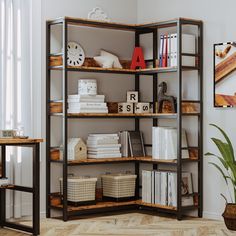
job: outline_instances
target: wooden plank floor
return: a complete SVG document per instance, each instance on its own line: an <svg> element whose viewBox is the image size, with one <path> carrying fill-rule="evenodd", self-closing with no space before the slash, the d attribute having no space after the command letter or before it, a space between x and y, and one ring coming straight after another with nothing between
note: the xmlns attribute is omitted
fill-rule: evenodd
<svg viewBox="0 0 236 236"><path fill-rule="evenodd" d="M111 216L97 217L87 219L75 220L64 222L60 220L50 219L43 219L41 222L41 235L44 236L86 236L99 236L103 235L122 236L188 236L231 236L236 235L236 232L232 232L226 229L223 222L203 219L193 218L186 219L182 221L178 221L175 219L138 213L129 213L127 214L115 215ZM5 229L0 229L0 236L19 236L28 235L22 233Z"/></svg>

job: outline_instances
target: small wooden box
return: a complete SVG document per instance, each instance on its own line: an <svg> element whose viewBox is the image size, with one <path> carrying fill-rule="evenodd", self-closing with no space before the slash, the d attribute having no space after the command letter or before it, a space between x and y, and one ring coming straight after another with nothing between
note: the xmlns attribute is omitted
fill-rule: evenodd
<svg viewBox="0 0 236 236"><path fill-rule="evenodd" d="M54 149L50 150L50 159L55 161L56 160L60 160L60 151L57 149Z"/></svg>
<svg viewBox="0 0 236 236"><path fill-rule="evenodd" d="M62 104L64 103L60 102L51 102L50 105L50 113L62 113L63 111L63 109Z"/></svg>
<svg viewBox="0 0 236 236"><path fill-rule="evenodd" d="M116 102L107 102L108 112L109 113L118 113L118 103Z"/></svg>
<svg viewBox="0 0 236 236"><path fill-rule="evenodd" d="M182 112L185 113L198 113L199 111L199 104L188 102L182 102Z"/></svg>

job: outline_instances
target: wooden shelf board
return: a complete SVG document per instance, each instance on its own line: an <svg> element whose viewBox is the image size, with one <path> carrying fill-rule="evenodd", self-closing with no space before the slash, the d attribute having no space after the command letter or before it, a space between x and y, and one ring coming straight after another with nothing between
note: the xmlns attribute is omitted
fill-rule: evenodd
<svg viewBox="0 0 236 236"><path fill-rule="evenodd" d="M16 186L14 185L8 184L10 185L0 186L0 189L12 189Z"/></svg>
<svg viewBox="0 0 236 236"><path fill-rule="evenodd" d="M137 201L136 200L132 200L130 201L114 202L110 201L98 202L96 204L90 205L82 205L77 207L69 205L68 208L68 212L77 211L85 210L96 209L103 208L114 207L123 206L132 205L136 205L137 203ZM53 207L60 208L58 209L63 209L63 205L53 205Z"/></svg>
<svg viewBox="0 0 236 236"><path fill-rule="evenodd" d="M109 208L123 206L137 205L151 207L162 209L170 210L172 211L176 211L177 209L176 207L160 205L161 204L155 204L145 203L141 201L143 200L132 200L128 201L116 202L111 201L97 202L96 204L90 205L73 206L69 205L68 208L68 212L73 212L78 211L95 209L104 208ZM54 205L51 207L59 209L63 209L63 205L62 204L60 205Z"/></svg>
<svg viewBox="0 0 236 236"><path fill-rule="evenodd" d="M133 162L137 161L150 163L165 164L170 164L175 165L177 164L177 160L170 160L158 159L154 159L151 157L122 157L120 158L104 158L92 159L90 158L83 160L68 161L68 165L70 165L97 164L113 163L120 162ZM183 159L182 162L198 162L198 159ZM51 162L59 163L63 163L63 161L61 160L51 160Z"/></svg>
<svg viewBox="0 0 236 236"><path fill-rule="evenodd" d="M119 118L120 117L127 118L125 117L129 118L146 117L146 118L150 117L150 118L154 117L165 118L176 118L177 116L177 114L175 113L146 113L138 114L118 113L107 113L109 114L103 113L68 113L68 117L71 118L75 117L73 118L79 117L77 118L88 117L104 117L102 118L109 117L115 117Z"/></svg>
<svg viewBox="0 0 236 236"><path fill-rule="evenodd" d="M157 204L146 203L141 201L142 200L137 200L139 201L136 201L138 205L144 206L157 208L162 209L171 210L176 211L177 209L177 208L172 206L168 206Z"/></svg>
<svg viewBox="0 0 236 236"><path fill-rule="evenodd" d="M146 28L146 29L159 28L170 27L177 26L178 21L182 21L182 23L186 24L186 22L191 22L192 24L196 24L198 25L202 23L202 21L193 19L181 18L177 18L170 20L167 21L153 22L142 24L128 24L113 22L107 22L101 21L82 18L69 17L65 16L66 17L60 17L56 19L47 21L50 24L61 24L64 22L62 21L67 21L69 25L85 26L99 28L104 28L122 30L133 31L137 29L141 29Z"/></svg>
<svg viewBox="0 0 236 236"><path fill-rule="evenodd" d="M146 75L150 74L151 75L157 73L164 73L177 72L177 67L164 67L156 68L138 69L134 70L130 69L126 69L110 68L106 68L94 67L76 66L69 66L67 67L68 71L72 71L91 72L112 73L123 74L135 74ZM182 70L198 70L198 68L196 67L184 66L183 65ZM49 69L54 70L63 70L63 66L50 66Z"/></svg>
<svg viewBox="0 0 236 236"><path fill-rule="evenodd" d="M26 138L22 139L24 138L20 139L22 138L0 138L0 144L22 144L37 143L43 142L43 139L38 139Z"/></svg>

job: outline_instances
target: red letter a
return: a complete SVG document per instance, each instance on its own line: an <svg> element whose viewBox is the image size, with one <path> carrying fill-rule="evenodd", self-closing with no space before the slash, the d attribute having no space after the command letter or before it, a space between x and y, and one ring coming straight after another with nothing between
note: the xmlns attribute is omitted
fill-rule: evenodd
<svg viewBox="0 0 236 236"><path fill-rule="evenodd" d="M133 68L133 70L137 68L137 67L141 69L145 69L146 67L145 61L144 58L143 52L141 47L135 47L134 50L132 59L131 68L132 70Z"/></svg>

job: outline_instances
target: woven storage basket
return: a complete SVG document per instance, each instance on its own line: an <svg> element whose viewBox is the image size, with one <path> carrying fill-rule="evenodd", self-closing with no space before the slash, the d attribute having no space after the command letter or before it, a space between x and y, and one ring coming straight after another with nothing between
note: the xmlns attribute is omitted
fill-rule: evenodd
<svg viewBox="0 0 236 236"><path fill-rule="evenodd" d="M136 175L126 174L108 174L106 175L102 175L102 182L103 192L103 196L108 197L117 198L115 199L122 198L131 197L135 196L135 185L137 176Z"/></svg>
<svg viewBox="0 0 236 236"><path fill-rule="evenodd" d="M95 201L95 193L97 178L93 178L75 177L68 177L68 187L67 185L68 193L67 200L71 202L76 202L74 203L80 202ZM61 190L63 189L63 185L62 178L60 178L60 186Z"/></svg>

